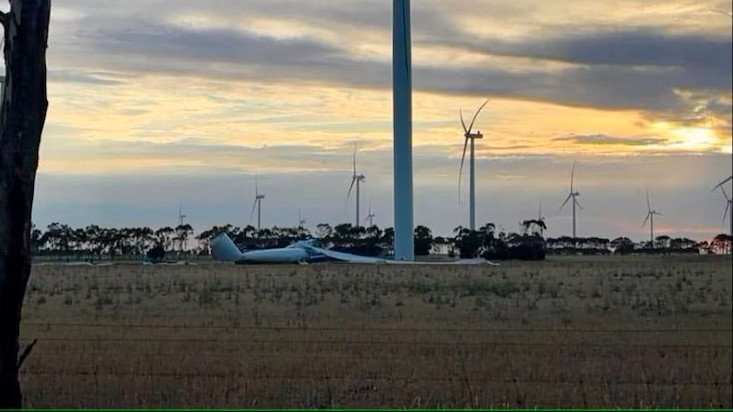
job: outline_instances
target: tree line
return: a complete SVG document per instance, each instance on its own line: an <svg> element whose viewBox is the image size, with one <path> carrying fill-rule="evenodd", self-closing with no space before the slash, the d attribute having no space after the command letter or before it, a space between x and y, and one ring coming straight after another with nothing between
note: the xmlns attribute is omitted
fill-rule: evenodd
<svg viewBox="0 0 733 412"><path fill-rule="evenodd" d="M148 227L108 228L92 225L82 228L73 228L64 224L52 223L43 231L33 225L30 238L34 255L47 258L83 260L114 260L149 259L160 260L167 257L209 256L211 239L224 232L242 249L251 250L285 247L298 240L315 239L325 248L368 256L389 255L394 239L394 228L356 226L346 223L333 226L326 223L318 224L313 231L303 227L277 227L257 229L253 226L237 227L229 224L211 227L195 236L190 224L154 229ZM688 238L674 238L659 235L654 241L635 242L626 236L613 239L596 237L574 238L566 236L555 238L544 238L543 233L546 227L542 220L522 221L520 233L498 231L493 223L488 223L474 231L461 226L455 228L451 237L435 236L430 228L422 225L415 227L415 254L421 256L433 254L464 258L481 257L494 260L516 259L529 260L543 260L547 254L587 255L681 253L729 253L731 237L722 233L710 241L699 242Z"/></svg>

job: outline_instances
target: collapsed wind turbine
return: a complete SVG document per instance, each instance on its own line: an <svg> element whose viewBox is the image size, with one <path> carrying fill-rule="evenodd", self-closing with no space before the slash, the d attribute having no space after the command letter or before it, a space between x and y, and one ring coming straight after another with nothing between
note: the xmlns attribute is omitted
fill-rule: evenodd
<svg viewBox="0 0 733 412"><path fill-rule="evenodd" d="M353 171L351 183L347 196L347 200L349 198L355 185L356 187L356 209L355 227L359 228L360 224L360 184L365 181L365 175L361 174L358 174L357 170L356 157L356 147L353 156Z"/></svg>
<svg viewBox="0 0 733 412"><path fill-rule="evenodd" d="M648 212L642 226L643 228L649 220L650 224L650 242L651 248L654 248L654 244L655 240L654 235L654 215L662 216L663 215L652 208L649 196L649 192L647 190L647 194L646 198L647 200Z"/></svg>
<svg viewBox="0 0 733 412"><path fill-rule="evenodd" d="M264 198L265 200L265 195L259 193L257 180L255 180L255 197L250 217L250 223L256 208L257 212L257 231L261 230L261 203Z"/></svg>
<svg viewBox="0 0 733 412"><path fill-rule="evenodd" d="M573 239L577 239L576 220L576 206L582 210L584 210L577 199L580 194L574 187L574 173L576 164L574 161L571 175L570 192L564 203L561 205L560 210L562 210L568 202L572 199L572 235Z"/></svg>
<svg viewBox="0 0 733 412"><path fill-rule="evenodd" d="M470 176L469 215L469 227L471 231L476 231L475 212L475 140L484 138L480 131L473 133L473 127L478 116L483 109L490 101L486 100L475 113L469 126L467 127L463 117L462 108L460 111L460 118L464 133L464 137L465 139L459 174L459 198L460 196L460 192L463 166L465 161L466 153L470 140Z"/></svg>

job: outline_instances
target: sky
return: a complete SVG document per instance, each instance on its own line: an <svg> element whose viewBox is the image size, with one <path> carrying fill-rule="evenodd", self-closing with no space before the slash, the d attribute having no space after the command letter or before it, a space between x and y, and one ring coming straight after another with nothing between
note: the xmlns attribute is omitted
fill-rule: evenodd
<svg viewBox="0 0 733 412"><path fill-rule="evenodd" d="M33 220L42 227L56 221L75 226L175 226L180 205L196 230L226 223L242 226L257 221L251 215L256 180L263 195L263 225L296 226L301 214L311 229L319 222L354 223L354 198L347 200L354 147L358 147L358 168L367 178L362 187L362 220L371 206L378 226L392 226L391 0L66 0L53 2L48 54L50 107L43 137ZM458 110L471 114L485 99L492 99L475 124L485 137L477 143L477 222L490 222L507 231L517 231L521 220L538 217L540 202L550 237L570 234L571 211L558 209L568 194L572 163L577 162L575 182L583 210L578 213L578 236L628 237L645 240L646 190L661 216L655 220L657 234L707 239L726 230L722 222L725 200L711 188L732 173L731 18L715 10L730 12L731 1L670 0L666 1L626 0L579 2L572 0L412 0L415 223L430 226L436 234L447 235L468 221L467 174L459 191L458 176L464 140Z"/></svg>

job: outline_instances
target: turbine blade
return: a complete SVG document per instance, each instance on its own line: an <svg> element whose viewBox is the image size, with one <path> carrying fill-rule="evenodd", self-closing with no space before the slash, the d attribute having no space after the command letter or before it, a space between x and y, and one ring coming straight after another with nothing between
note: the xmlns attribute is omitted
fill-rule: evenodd
<svg viewBox="0 0 733 412"><path fill-rule="evenodd" d="M458 188L459 192L459 198L460 200L460 196L462 177L462 171L465 161L465 160L467 149L469 139L467 138L466 138L464 143L464 147L461 162L459 173L459 184Z"/></svg>
<svg viewBox="0 0 733 412"><path fill-rule="evenodd" d="M356 158L356 147L355 147L353 155L353 174L355 177L357 173Z"/></svg>
<svg viewBox="0 0 733 412"><path fill-rule="evenodd" d="M726 207L723 218L722 219L722 225L725 225L725 221L729 211L731 204L731 202L728 202L726 206Z"/></svg>
<svg viewBox="0 0 733 412"><path fill-rule="evenodd" d="M647 190L646 194L646 198L648 207L648 211L650 211L650 213L652 209L651 208L649 195L649 191Z"/></svg>
<svg viewBox="0 0 733 412"><path fill-rule="evenodd" d="M542 214L542 198L540 198L539 207L539 213L538 217L541 221L542 217L543 219Z"/></svg>
<svg viewBox="0 0 733 412"><path fill-rule="evenodd" d="M252 221L253 215L255 211L257 204L258 200L259 199L255 198L251 212L250 217L250 222Z"/></svg>
<svg viewBox="0 0 733 412"><path fill-rule="evenodd" d="M721 190L726 200L729 201L731 200L728 195L724 188L721 187Z"/></svg>
<svg viewBox="0 0 733 412"><path fill-rule="evenodd" d="M571 192L565 201L564 201L559 210L561 211L566 205L568 202L573 196L572 192Z"/></svg>
<svg viewBox="0 0 733 412"><path fill-rule="evenodd" d="M357 178L356 175L352 178L352 179L350 187L347 195L347 199L349 199L353 188Z"/></svg>
<svg viewBox="0 0 733 412"><path fill-rule="evenodd" d="M730 177L724 180L717 185L711 190L714 191L720 187L721 187L725 184L733 179L733 176Z"/></svg>
<svg viewBox="0 0 733 412"><path fill-rule="evenodd" d="M580 210L584 210L580 203L577 199L578 198L574 198L574 201L576 205Z"/></svg>
<svg viewBox="0 0 733 412"><path fill-rule="evenodd" d="M475 114L469 127L469 132L472 131L473 127L478 116L486 105L488 104L490 100L488 98L480 107L476 113Z"/></svg>
<svg viewBox="0 0 733 412"><path fill-rule="evenodd" d="M574 190L574 173L576 165L576 162L574 161L571 173L571 183L570 188L571 194Z"/></svg>
<svg viewBox="0 0 733 412"><path fill-rule="evenodd" d="M469 132L468 128L467 128L463 117L462 110L463 109L459 109L461 123L464 130L464 133L468 134Z"/></svg>
<svg viewBox="0 0 733 412"><path fill-rule="evenodd" d="M649 219L651 215L651 213L648 213L643 223L642 227L646 227L645 226Z"/></svg>
<svg viewBox="0 0 733 412"><path fill-rule="evenodd" d="M659 216L663 216L664 215L660 213L655 211L654 213Z"/></svg>

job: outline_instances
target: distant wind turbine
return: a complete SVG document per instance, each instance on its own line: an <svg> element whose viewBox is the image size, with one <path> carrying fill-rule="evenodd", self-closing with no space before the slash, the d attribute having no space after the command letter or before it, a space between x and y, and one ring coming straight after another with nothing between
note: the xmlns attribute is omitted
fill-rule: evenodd
<svg viewBox="0 0 733 412"><path fill-rule="evenodd" d="M648 212L642 226L643 228L649 220L650 224L650 242L651 248L654 248L654 244L655 240L654 235L654 215L662 216L663 215L652 208L649 196L648 189L646 197L647 200Z"/></svg>
<svg viewBox="0 0 733 412"><path fill-rule="evenodd" d="M182 202L179 202L178 221L178 227L180 227L184 225L185 221L185 219L187 216L183 214L182 206ZM180 239L179 244L179 250L183 251L183 239Z"/></svg>
<svg viewBox="0 0 733 412"><path fill-rule="evenodd" d="M542 207L542 198L540 198L539 206L538 221L539 222L543 222L545 221L545 217L543 216ZM543 229L544 230L541 225L540 228L540 234L542 237L543 233Z"/></svg>
<svg viewBox="0 0 733 412"><path fill-rule="evenodd" d="M255 197L250 217L250 222L251 222L256 208L257 212L257 227L258 231L261 230L261 203L264 198L265 200L265 195L259 193L258 184L257 180L255 180Z"/></svg>
<svg viewBox="0 0 733 412"><path fill-rule="evenodd" d="M365 175L357 173L356 154L356 149L355 147L353 157L353 171L351 183L347 196L347 199L350 198L351 193L355 185L356 187L356 210L355 227L359 228L360 224L360 184L365 181Z"/></svg>
<svg viewBox="0 0 733 412"><path fill-rule="evenodd" d="M369 222L369 227L371 227L374 225L373 222L373 218L377 216L372 212L372 206L370 203L369 210L368 214L364 220Z"/></svg>
<svg viewBox="0 0 733 412"><path fill-rule="evenodd" d="M460 118L464 133L464 146L459 175L459 198L460 196L461 183L462 175L462 171L465 160L467 148L470 140L470 173L469 218L469 227L471 231L476 231L475 212L475 140L484 138L480 131L473 133L473 127L478 116L486 105L490 102L487 99L480 107L474 115L470 125L467 127L463 117L462 108L460 111Z"/></svg>
<svg viewBox="0 0 733 412"><path fill-rule="evenodd" d="M302 229L304 228L306 223L306 219L302 217L300 208L298 208L298 219L299 228Z"/></svg>
<svg viewBox="0 0 733 412"><path fill-rule="evenodd" d="M574 161L571 175L570 192L568 196L560 208L561 211L572 198L572 235L573 239L577 239L576 212L576 206L582 210L584 210L577 199L580 195L580 193L574 189L574 173L576 165Z"/></svg>
<svg viewBox="0 0 733 412"><path fill-rule="evenodd" d="M730 230L729 235L733 237L733 201L728 195L724 188L721 187L721 191L726 200L726 208L723 217L722 224L726 224L725 223L726 216L727 218L730 212Z"/></svg>

